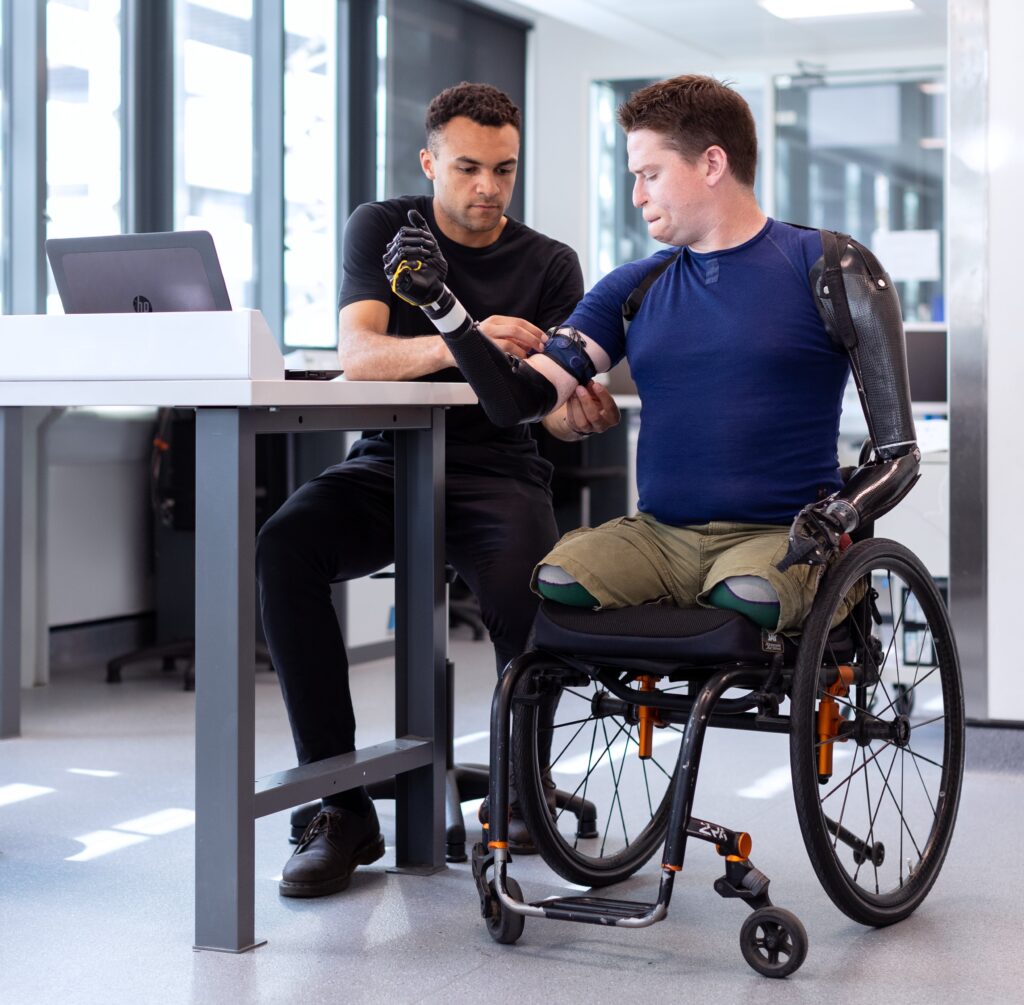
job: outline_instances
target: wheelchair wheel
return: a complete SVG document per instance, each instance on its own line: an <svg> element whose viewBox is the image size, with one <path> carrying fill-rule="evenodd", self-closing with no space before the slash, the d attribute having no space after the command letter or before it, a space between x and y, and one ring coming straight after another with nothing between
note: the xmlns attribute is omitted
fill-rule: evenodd
<svg viewBox="0 0 1024 1005"><path fill-rule="evenodd" d="M494 881L488 883L491 900L491 914L486 920L487 931L495 942L508 945L515 944L522 934L525 926L525 918L504 908L498 897ZM520 901L524 900L522 891L518 883L510 877L506 877L505 888L513 898Z"/></svg>
<svg viewBox="0 0 1024 1005"><path fill-rule="evenodd" d="M772 978L784 978L795 972L805 960L808 948L808 940L805 928L798 918L790 911L772 906L757 909L745 919L741 929L740 939L741 951L748 964L761 975Z"/></svg>
<svg viewBox="0 0 1024 1005"><path fill-rule="evenodd" d="M802 633L791 691L791 760L796 808L810 860L826 892L841 910L859 923L881 927L904 919L919 906L935 882L948 849L956 816L963 772L964 720L962 689L956 646L944 601L926 569L910 551L895 542L879 539L855 543L826 575Z"/></svg>
<svg viewBox="0 0 1024 1005"><path fill-rule="evenodd" d="M646 863L664 841L671 802L671 787L684 727L675 723L653 729L651 757L639 758L640 729L634 710L585 674L558 667L534 669L517 687L512 734L512 760L519 808L530 834L545 862L568 882L599 888L625 880Z"/></svg>

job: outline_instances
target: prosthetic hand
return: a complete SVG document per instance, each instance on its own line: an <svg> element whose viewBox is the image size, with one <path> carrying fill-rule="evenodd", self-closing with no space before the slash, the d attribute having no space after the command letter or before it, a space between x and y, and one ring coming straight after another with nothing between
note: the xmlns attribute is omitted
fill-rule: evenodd
<svg viewBox="0 0 1024 1005"><path fill-rule="evenodd" d="M789 532L789 550L777 567L782 572L794 564L825 565L841 549L840 540L844 534L854 531L861 523L878 518L895 506L911 489L919 477L920 452L916 444L904 445L902 454L875 459L857 468L841 490L822 501L805 507L796 516Z"/></svg>
<svg viewBox="0 0 1024 1005"><path fill-rule="evenodd" d="M447 264L423 217L413 209L408 214L410 226L399 229L384 255L384 268L394 293L407 302L421 308L448 346L461 373L474 389L487 416L495 425L506 427L539 420L557 405L557 392L553 384L534 369L509 356L485 335L445 283Z"/></svg>
<svg viewBox="0 0 1024 1005"><path fill-rule="evenodd" d="M841 537L856 526L856 514L848 504L841 500L831 498L805 507L797 514L789 530L789 547L785 556L776 566L780 571L784 571L793 565L802 564L813 566L825 565L839 552ZM852 515L852 526L848 526Z"/></svg>
<svg viewBox="0 0 1024 1005"><path fill-rule="evenodd" d="M444 282L447 275L447 263L424 219L416 210L410 210L408 214L409 226L403 226L389 244L383 257L385 273L395 294L414 306L424 307L438 302L445 288Z"/></svg>

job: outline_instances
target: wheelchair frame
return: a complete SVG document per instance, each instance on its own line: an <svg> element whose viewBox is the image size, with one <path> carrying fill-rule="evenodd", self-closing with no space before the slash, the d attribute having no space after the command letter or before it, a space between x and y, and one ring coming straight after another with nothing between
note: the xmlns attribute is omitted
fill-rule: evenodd
<svg viewBox="0 0 1024 1005"><path fill-rule="evenodd" d="M682 869L689 837L712 843L725 862L725 872L713 886L722 897L743 900L752 910L741 929L741 949L750 966L767 977L784 977L798 969L807 954L807 935L797 916L773 905L768 893L770 880L750 862L750 835L691 815L704 738L709 725L790 734L795 793L803 772L803 792L830 771L834 742L850 739L863 746L878 739L898 753L909 746L912 728L904 692L875 716L860 697L845 708L833 696L877 690L886 663L870 624L881 624L871 570L844 583L863 563L877 562L935 590L928 572L914 555L892 541L866 540L852 546L826 573L806 622L798 650L789 639L759 665L681 664L661 658L579 655L563 648L535 648L510 662L497 686L491 709L490 822L486 847L479 843L473 851L473 870L487 927L496 942L515 943L528 916L630 928L645 928L666 918L677 873ZM648 903L581 896L526 902L517 882L509 876L508 821L512 708L535 673L546 669L586 677L604 688L609 706L638 726L654 717L686 725L667 797L670 803L657 899ZM963 710L958 661L947 615L929 594L933 617L943 622L931 641L942 664L940 677L949 709L943 713L944 757L950 775L933 809L942 831L919 852L927 868L904 879L900 862L900 895L853 911L843 901L842 878L832 878L821 840L850 847L856 862L874 863L875 873L887 853L881 840L856 835L821 811L820 834L804 834L812 864L833 900L856 920L873 925L889 924L910 914L928 893L941 867L955 820L963 762ZM629 687L646 673L689 680L697 694L681 695ZM865 578L868 586L838 626L833 627L837 606ZM585 799L557 792L556 799L582 820L588 811ZM857 658L821 661L836 636ZM807 709L796 725L778 709L786 698ZM812 759L795 746L821 735ZM722 698L733 688L747 688L746 696ZM818 779L807 780L807 772L819 771ZM816 722L806 724L813 706ZM746 619L721 612L726 619ZM899 855L903 853L902 820ZM882 718L891 709L891 722Z"/></svg>

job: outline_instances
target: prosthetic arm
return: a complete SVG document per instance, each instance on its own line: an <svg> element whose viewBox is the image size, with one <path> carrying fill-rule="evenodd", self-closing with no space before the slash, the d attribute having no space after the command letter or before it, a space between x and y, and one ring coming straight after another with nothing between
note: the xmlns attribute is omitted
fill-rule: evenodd
<svg viewBox="0 0 1024 1005"><path fill-rule="evenodd" d="M893 282L869 250L846 236L822 231L823 255L809 273L819 314L832 340L846 349L873 445L872 457L854 471L842 489L824 500L805 507L794 520L789 533L789 550L778 567L781 571L794 564L823 565L838 549L841 536L889 511L907 494L919 477L920 455L912 416L901 311Z"/></svg>
<svg viewBox="0 0 1024 1005"><path fill-rule="evenodd" d="M426 222L417 211L409 210L409 226L400 228L384 254L384 268L394 293L407 302L421 308L449 347L460 370L475 391L488 418L498 426L509 426L536 421L558 406L558 394L554 384L534 368L505 353L479 330L478 326L444 282L447 272L447 264ZM594 376L595 368L585 350L585 343L575 330L562 328L551 330L545 354L584 385Z"/></svg>

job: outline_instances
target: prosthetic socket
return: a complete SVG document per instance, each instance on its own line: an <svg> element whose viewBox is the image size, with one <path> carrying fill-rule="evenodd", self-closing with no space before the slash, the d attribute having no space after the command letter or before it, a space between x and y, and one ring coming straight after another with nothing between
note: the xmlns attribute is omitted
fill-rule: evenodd
<svg viewBox="0 0 1024 1005"><path fill-rule="evenodd" d="M920 457L912 415L901 310L891 279L868 249L844 235L822 230L823 255L809 273L818 311L832 340L846 349L874 448L872 457L854 471L842 489L827 499L804 508L791 526L789 551L778 567L783 570L796 563L824 564L839 545L840 536L889 511L907 494L919 477Z"/></svg>
<svg viewBox="0 0 1024 1005"><path fill-rule="evenodd" d="M502 427L537 421L554 409L557 403L557 391L554 385L532 367L521 365L522 361L505 353L479 330L478 326L444 282L447 265L423 217L412 209L408 215L411 226L401 228L384 255L384 268L396 295L422 309L449 347L461 372L477 394L486 415L496 425ZM544 353L583 383L589 382L595 371L573 330L560 329L553 332Z"/></svg>

